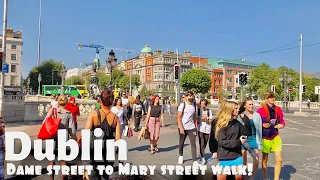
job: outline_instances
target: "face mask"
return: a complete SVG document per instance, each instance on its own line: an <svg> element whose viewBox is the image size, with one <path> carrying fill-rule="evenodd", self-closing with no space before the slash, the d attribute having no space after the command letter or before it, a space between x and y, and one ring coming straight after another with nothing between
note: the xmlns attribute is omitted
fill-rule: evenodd
<svg viewBox="0 0 320 180"><path fill-rule="evenodd" d="M188 98L189 103L190 102L193 102L193 98Z"/></svg>

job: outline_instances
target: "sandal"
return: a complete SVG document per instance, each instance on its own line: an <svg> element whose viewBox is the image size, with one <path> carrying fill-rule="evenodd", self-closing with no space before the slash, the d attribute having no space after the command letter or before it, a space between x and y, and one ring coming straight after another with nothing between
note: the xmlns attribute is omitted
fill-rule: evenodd
<svg viewBox="0 0 320 180"><path fill-rule="evenodd" d="M155 145L154 150L156 152L160 151L159 150Z"/></svg>
<svg viewBox="0 0 320 180"><path fill-rule="evenodd" d="M153 148L150 152L151 155L155 154L155 152Z"/></svg>

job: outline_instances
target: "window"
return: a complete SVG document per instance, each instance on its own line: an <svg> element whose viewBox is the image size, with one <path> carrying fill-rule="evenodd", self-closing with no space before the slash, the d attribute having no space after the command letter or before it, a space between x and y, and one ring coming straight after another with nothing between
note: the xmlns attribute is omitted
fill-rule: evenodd
<svg viewBox="0 0 320 180"><path fill-rule="evenodd" d="M14 43L12 46L11 44L11 49L16 49L17 47Z"/></svg>
<svg viewBox="0 0 320 180"><path fill-rule="evenodd" d="M11 76L10 79L10 85L13 86L17 85L17 81L16 83L17 77L15 76Z"/></svg>
<svg viewBox="0 0 320 180"><path fill-rule="evenodd" d="M12 63L11 68L11 72L16 72L16 65L13 65Z"/></svg>
<svg viewBox="0 0 320 180"><path fill-rule="evenodd" d="M227 82L230 83L232 83L232 78L227 78Z"/></svg>
<svg viewBox="0 0 320 180"><path fill-rule="evenodd" d="M154 75L154 79L157 80L157 73L155 71Z"/></svg>
<svg viewBox="0 0 320 180"><path fill-rule="evenodd" d="M16 60L16 54L11 54L11 60Z"/></svg>
<svg viewBox="0 0 320 180"><path fill-rule="evenodd" d="M232 74L232 70L228 70L227 73L228 74Z"/></svg>
<svg viewBox="0 0 320 180"><path fill-rule="evenodd" d="M227 91L231 91L232 87L231 86L227 86Z"/></svg>
<svg viewBox="0 0 320 180"><path fill-rule="evenodd" d="M0 48L2 48L2 44L0 44Z"/></svg>

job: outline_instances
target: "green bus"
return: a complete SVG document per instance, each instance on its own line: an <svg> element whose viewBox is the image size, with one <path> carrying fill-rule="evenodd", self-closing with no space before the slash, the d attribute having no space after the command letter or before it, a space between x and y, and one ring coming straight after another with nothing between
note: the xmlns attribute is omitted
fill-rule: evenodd
<svg viewBox="0 0 320 180"><path fill-rule="evenodd" d="M59 95L60 95L61 89L61 85L42 85L42 89L43 93L44 96ZM79 85L64 85L64 94L67 95L71 96L80 97L84 94L80 92Z"/></svg>

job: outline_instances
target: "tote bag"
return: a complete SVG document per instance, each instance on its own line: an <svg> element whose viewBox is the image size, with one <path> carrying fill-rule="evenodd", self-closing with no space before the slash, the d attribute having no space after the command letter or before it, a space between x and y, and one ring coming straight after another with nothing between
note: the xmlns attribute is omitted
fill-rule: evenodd
<svg viewBox="0 0 320 180"><path fill-rule="evenodd" d="M52 108L52 111L51 116L45 119L45 121L42 125L39 132L38 137L38 139L46 140L47 139L52 139L57 138L57 133L59 126L61 122L61 118L58 118L57 114L57 110L56 108Z"/></svg>

